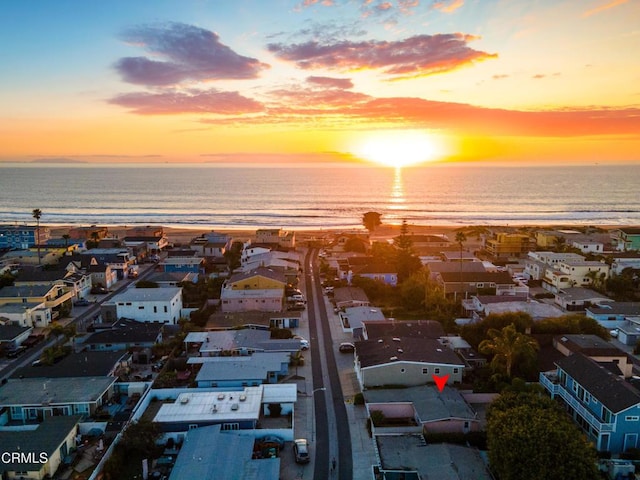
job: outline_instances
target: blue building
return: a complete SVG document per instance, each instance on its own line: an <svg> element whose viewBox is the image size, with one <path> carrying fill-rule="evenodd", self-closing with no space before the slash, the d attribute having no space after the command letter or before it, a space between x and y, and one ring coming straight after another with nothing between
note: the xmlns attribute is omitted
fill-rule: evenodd
<svg viewBox="0 0 640 480"><path fill-rule="evenodd" d="M203 363L196 379L198 387L236 388L260 385L264 383L277 383L279 379L287 375L290 361L290 354L286 352L257 352L250 356L216 357L199 357L192 359L196 363Z"/></svg>
<svg viewBox="0 0 640 480"><path fill-rule="evenodd" d="M0 248L23 249L27 249L36 245L38 236L36 226L28 226L24 225L20 226L14 225L0 225ZM40 243L43 244L49 239L50 232L47 227L40 227Z"/></svg>
<svg viewBox="0 0 640 480"><path fill-rule="evenodd" d="M204 258L200 257L167 257L160 265L165 273L172 273L176 272L185 273L204 273Z"/></svg>
<svg viewBox="0 0 640 480"><path fill-rule="evenodd" d="M540 374L540 382L552 397L560 400L574 420L594 443L598 451L608 451L615 455L639 446L638 438L640 434L640 392L622 378L621 372L613 362L597 362L582 354L576 353L556 362L557 372L544 372Z"/></svg>

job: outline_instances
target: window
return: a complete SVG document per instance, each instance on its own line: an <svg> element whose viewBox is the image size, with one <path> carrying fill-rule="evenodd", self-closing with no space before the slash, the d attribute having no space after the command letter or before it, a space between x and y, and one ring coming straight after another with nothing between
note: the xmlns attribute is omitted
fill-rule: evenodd
<svg viewBox="0 0 640 480"><path fill-rule="evenodd" d="M401 368L400 371L401 373L405 373L406 371L406 369L405 368Z"/></svg>
<svg viewBox="0 0 640 480"><path fill-rule="evenodd" d="M167 306L164 306L164 313L167 313L168 311Z"/></svg>
<svg viewBox="0 0 640 480"><path fill-rule="evenodd" d="M143 306L139 306L138 309L140 310L144 310L145 307Z"/></svg>
<svg viewBox="0 0 640 480"><path fill-rule="evenodd" d="M422 368L422 374L426 375L430 372L428 372L428 368Z"/></svg>
<svg viewBox="0 0 640 480"><path fill-rule="evenodd" d="M439 374L440 372L440 368L438 367L437 366L434 370L434 374Z"/></svg>
<svg viewBox="0 0 640 480"><path fill-rule="evenodd" d="M625 421L640 421L640 416L625 416Z"/></svg>
<svg viewBox="0 0 640 480"><path fill-rule="evenodd" d="M602 415L603 423L612 423L612 415L610 411L605 407L603 405L602 410Z"/></svg>
<svg viewBox="0 0 640 480"><path fill-rule="evenodd" d="M157 306L155 306L153 307L154 313L157 313Z"/></svg>
<svg viewBox="0 0 640 480"><path fill-rule="evenodd" d="M460 371L459 370L458 368L454 368L453 371L454 374L456 374Z"/></svg>
<svg viewBox="0 0 640 480"><path fill-rule="evenodd" d="M198 426L197 424L190 424L189 426L189 430L193 430L199 427Z"/></svg>
<svg viewBox="0 0 640 480"><path fill-rule="evenodd" d="M224 423L226 424L222 424L221 430L224 431L235 430L239 430L239 423Z"/></svg>

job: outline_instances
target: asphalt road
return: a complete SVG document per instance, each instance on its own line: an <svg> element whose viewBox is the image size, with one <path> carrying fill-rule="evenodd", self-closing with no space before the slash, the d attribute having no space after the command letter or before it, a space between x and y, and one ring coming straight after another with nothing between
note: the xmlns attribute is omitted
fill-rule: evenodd
<svg viewBox="0 0 640 480"><path fill-rule="evenodd" d="M314 394L311 400L315 402L316 444L314 475L314 479L342 478L348 479L353 477L353 462L348 418L334 354L331 332L322 292L318 270L315 266L318 250L309 250L305 260L305 285L308 298L308 314L311 345L313 383ZM332 471L332 459L336 460L337 472Z"/></svg>

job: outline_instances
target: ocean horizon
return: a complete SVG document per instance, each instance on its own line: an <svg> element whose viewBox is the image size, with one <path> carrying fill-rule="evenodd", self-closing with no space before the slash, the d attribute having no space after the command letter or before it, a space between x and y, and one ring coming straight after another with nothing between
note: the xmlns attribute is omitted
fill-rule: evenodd
<svg viewBox="0 0 640 480"><path fill-rule="evenodd" d="M41 223L48 225L163 225L168 227L245 229L275 227L303 230L351 228L361 227L362 214L368 211L381 212L384 224L400 224L404 218L409 224L440 226L489 225L640 225L640 197L636 188L640 183L640 167L631 164L563 165L530 166L469 163L431 164L400 169L356 164L241 165L199 164L83 164L1 163L0 223L32 223L31 211L36 207L43 211Z"/></svg>

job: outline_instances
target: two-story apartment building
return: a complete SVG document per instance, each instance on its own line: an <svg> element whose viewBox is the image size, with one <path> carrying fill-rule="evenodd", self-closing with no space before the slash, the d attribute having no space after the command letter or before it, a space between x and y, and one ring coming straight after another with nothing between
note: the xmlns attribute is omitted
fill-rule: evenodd
<svg viewBox="0 0 640 480"><path fill-rule="evenodd" d="M276 245L283 248L295 248L295 232L291 231L287 231L280 229L258 229L256 232L256 243Z"/></svg>
<svg viewBox="0 0 640 480"><path fill-rule="evenodd" d="M182 288L178 287L167 287L165 288L130 288L112 298L110 302L116 305L117 318L126 318L141 322L158 322L163 323L176 324L181 316L182 304Z"/></svg>
<svg viewBox="0 0 640 480"><path fill-rule="evenodd" d="M587 286L602 282L606 279L609 273L609 266L604 262L580 260L566 260L553 267L546 268L542 283L542 287L556 294L561 289L577 286Z"/></svg>
<svg viewBox="0 0 640 480"><path fill-rule="evenodd" d="M611 234L612 245L614 250L623 251L640 251L640 228L634 227L625 227L613 231Z"/></svg>
<svg viewBox="0 0 640 480"><path fill-rule="evenodd" d="M599 451L608 451L614 454L618 454L639 446L638 439L640 435L640 392L623 379L614 363L599 363L580 353L575 353L556 362L557 371L540 373L540 382L552 397L560 400L574 420L583 430Z"/></svg>
<svg viewBox="0 0 640 480"><path fill-rule="evenodd" d="M44 307L52 310L51 319L54 320L59 316L59 312L65 302L71 303L73 296L73 291L69 288L65 286L53 283L45 284L19 286L6 286L0 290L0 305L7 304L44 304Z"/></svg>
<svg viewBox="0 0 640 480"><path fill-rule="evenodd" d="M529 252L525 261L525 267L524 272L530 279L537 280L543 280L545 272L549 267L553 267L563 262L570 261L582 261L586 259L583 256L575 253L565 252L558 253L547 251L540 251L536 252Z"/></svg>
<svg viewBox="0 0 640 480"><path fill-rule="evenodd" d="M0 225L0 249L8 248L11 249L27 249L37 244L38 236L41 245L45 244L50 237L50 228L41 226L39 228L39 235L37 226L21 225Z"/></svg>
<svg viewBox="0 0 640 480"><path fill-rule="evenodd" d="M30 327L43 328L48 326L52 320L52 309L45 306L44 302L28 302L24 303L7 303L0 306L0 320L5 319L7 323L24 327Z"/></svg>
<svg viewBox="0 0 640 480"><path fill-rule="evenodd" d="M135 263L135 259L126 248L96 248L81 253L81 258L82 266L86 268L92 265L109 265L113 271L117 272L117 278L122 279L127 276L130 266Z"/></svg>
<svg viewBox="0 0 640 480"><path fill-rule="evenodd" d="M236 274L225 282L221 290L221 308L223 312L233 312L257 310L262 311L281 311L284 306L284 293L287 282L284 273L278 270L264 267L260 267L249 272Z"/></svg>
<svg viewBox="0 0 640 480"><path fill-rule="evenodd" d="M498 233L494 238L486 240L484 247L486 251L493 260L503 260L513 258L520 258L524 256L530 251L535 250L535 241L526 234L504 233Z"/></svg>

